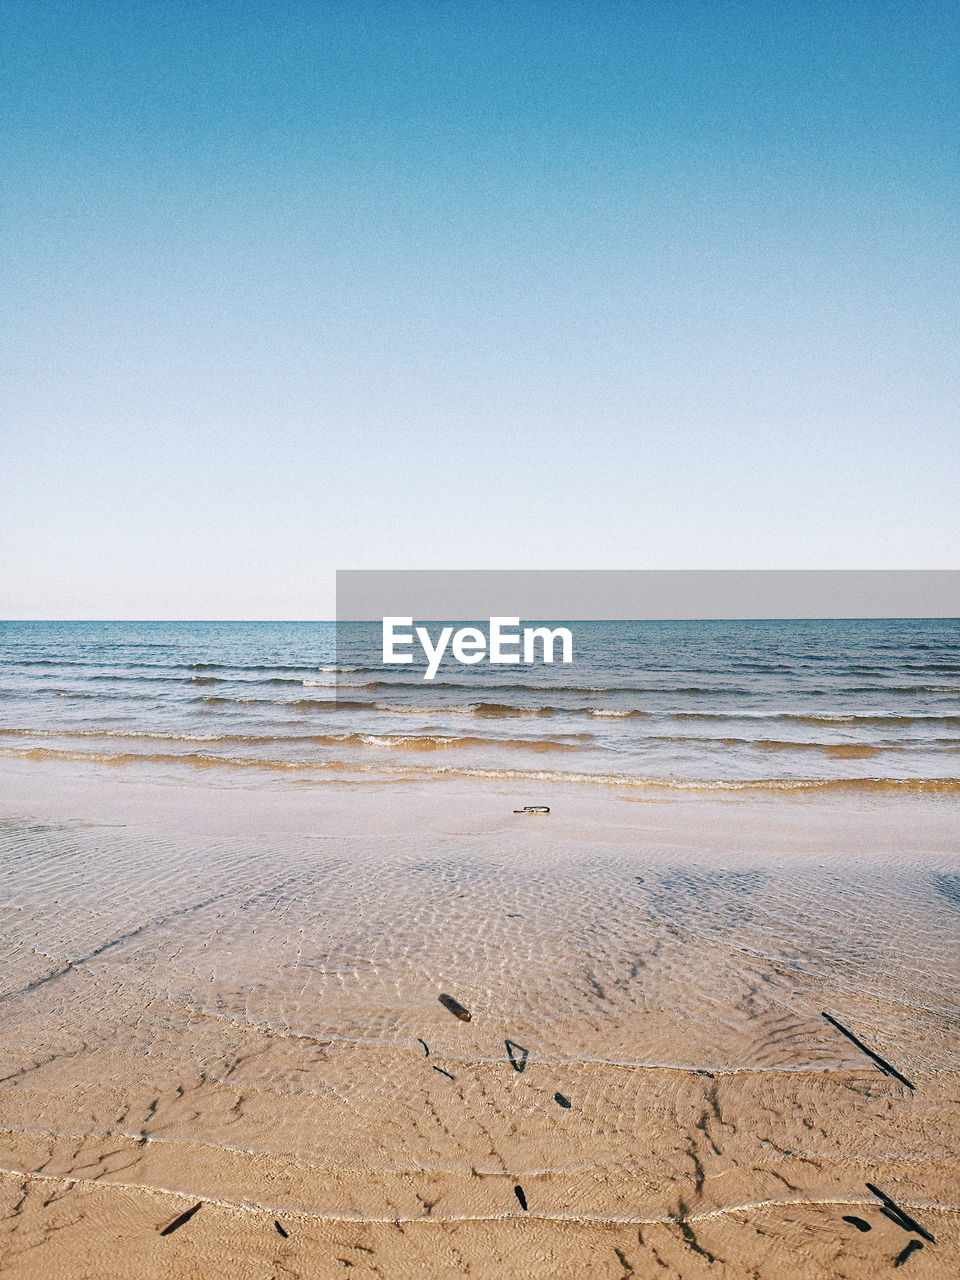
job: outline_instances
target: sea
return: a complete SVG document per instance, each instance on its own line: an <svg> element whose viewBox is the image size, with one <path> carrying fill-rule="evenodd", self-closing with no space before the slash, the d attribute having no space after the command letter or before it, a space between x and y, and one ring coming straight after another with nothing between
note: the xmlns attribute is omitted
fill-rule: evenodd
<svg viewBox="0 0 960 1280"><path fill-rule="evenodd" d="M570 622L576 656L573 664L465 665L447 659L431 682L421 669L381 665L372 629L330 622L0 622L0 757L37 762L63 761L121 770L182 775L201 769L227 784L294 776L302 781L372 783L401 779L461 777L690 790L800 789L959 790L960 786L960 621L956 619L887 620L616 621Z"/></svg>

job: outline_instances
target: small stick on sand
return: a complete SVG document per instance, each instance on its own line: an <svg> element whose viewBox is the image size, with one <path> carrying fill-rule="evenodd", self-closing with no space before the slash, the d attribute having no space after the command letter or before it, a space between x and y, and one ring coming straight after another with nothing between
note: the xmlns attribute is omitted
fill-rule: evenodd
<svg viewBox="0 0 960 1280"><path fill-rule="evenodd" d="M520 1072L524 1071L529 1052L527 1048L509 1039L505 1039L505 1044L509 1060L515 1071Z"/></svg>
<svg viewBox="0 0 960 1280"><path fill-rule="evenodd" d="M871 1192L881 1200L884 1214L906 1231L918 1234L931 1243L935 1243L935 1237L931 1234L906 1212L890 1197L869 1181L866 1185Z"/></svg>
<svg viewBox="0 0 960 1280"><path fill-rule="evenodd" d="M524 1191L521 1185L517 1184L514 1189L517 1198L522 1210L526 1212L528 1208Z"/></svg>
<svg viewBox="0 0 960 1280"><path fill-rule="evenodd" d="M894 1067L864 1044L861 1040L827 1012L822 1010L822 1016L851 1041L876 1064L883 1073L892 1076L897 1079L913 1091L916 1087Z"/></svg>
<svg viewBox="0 0 960 1280"><path fill-rule="evenodd" d="M450 995L443 993L438 997L441 1004L450 1012L459 1019L466 1022L470 1022L472 1016L469 1010Z"/></svg>
<svg viewBox="0 0 960 1280"><path fill-rule="evenodd" d="M174 1232L190 1220L202 1207L202 1201L195 1205L178 1216L159 1232L161 1236L166 1236Z"/></svg>
<svg viewBox="0 0 960 1280"><path fill-rule="evenodd" d="M843 1215L843 1221L850 1223L860 1232L869 1232L872 1228L871 1224L863 1219L853 1215Z"/></svg>
<svg viewBox="0 0 960 1280"><path fill-rule="evenodd" d="M550 814L550 809L548 806L537 805L533 806L524 806L523 808L514 810L514 814Z"/></svg>
<svg viewBox="0 0 960 1280"><path fill-rule="evenodd" d="M455 1077L444 1069L434 1065L432 1069L436 1072L443 1075L452 1081L455 1080Z"/></svg>
<svg viewBox="0 0 960 1280"><path fill-rule="evenodd" d="M284 1238L288 1238L288 1232L284 1228L279 1221L275 1219L274 1224L276 1230L280 1236Z"/></svg>
<svg viewBox="0 0 960 1280"><path fill-rule="evenodd" d="M418 1038L418 1043L420 1043L424 1050L425 1057L429 1057L430 1053L429 1047L425 1041L421 1038Z"/></svg>

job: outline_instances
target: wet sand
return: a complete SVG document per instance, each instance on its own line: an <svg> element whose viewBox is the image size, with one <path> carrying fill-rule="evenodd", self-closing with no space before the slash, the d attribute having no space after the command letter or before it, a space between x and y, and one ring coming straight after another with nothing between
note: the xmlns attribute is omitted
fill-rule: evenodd
<svg viewBox="0 0 960 1280"><path fill-rule="evenodd" d="M60 765L4 762L0 834L6 868L0 939L0 1269L5 1277L139 1280L354 1276L854 1278L884 1273L953 1278L960 1268L955 956L960 887L955 795L653 797L555 785L536 795L476 782L350 786L222 784L218 776L130 781ZM823 1015L824 1010L900 1075L889 1074ZM543 802L549 816L515 816L513 808ZM438 999L444 993L470 1012L468 1021Z"/></svg>

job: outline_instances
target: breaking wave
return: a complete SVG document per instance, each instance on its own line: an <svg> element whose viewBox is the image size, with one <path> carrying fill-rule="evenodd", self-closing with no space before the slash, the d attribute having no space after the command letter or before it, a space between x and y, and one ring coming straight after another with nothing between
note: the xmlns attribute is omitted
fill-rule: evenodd
<svg viewBox="0 0 960 1280"><path fill-rule="evenodd" d="M841 792L960 793L960 778L896 778L890 777L818 778L689 779L609 773L589 773L570 771L491 768L449 765L373 765L351 760L287 760L279 758L226 756L197 752L182 753L170 752L144 753L70 750L44 747L0 748L0 757L122 766L139 764L188 765L198 769L263 770L288 772L361 773L375 779L396 776L439 776L547 783L573 783L625 788L689 792Z"/></svg>

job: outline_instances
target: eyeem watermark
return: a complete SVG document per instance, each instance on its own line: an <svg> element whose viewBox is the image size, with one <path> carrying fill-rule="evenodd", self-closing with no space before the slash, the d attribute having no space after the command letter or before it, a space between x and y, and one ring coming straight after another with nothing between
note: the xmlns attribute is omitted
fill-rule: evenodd
<svg viewBox="0 0 960 1280"><path fill-rule="evenodd" d="M426 627L413 627L413 617L385 616L382 620L382 660L384 664L409 664L415 661L413 646L417 642L427 663L423 679L429 681L434 679L446 653L462 664L471 665L485 661L496 664L517 664L554 663L556 645L560 645L560 662L568 664L573 662L573 639L571 631L565 627L550 629L544 626L520 628L520 617L490 617L487 631L475 626L462 627L455 632L452 626L442 627L434 641Z"/></svg>

